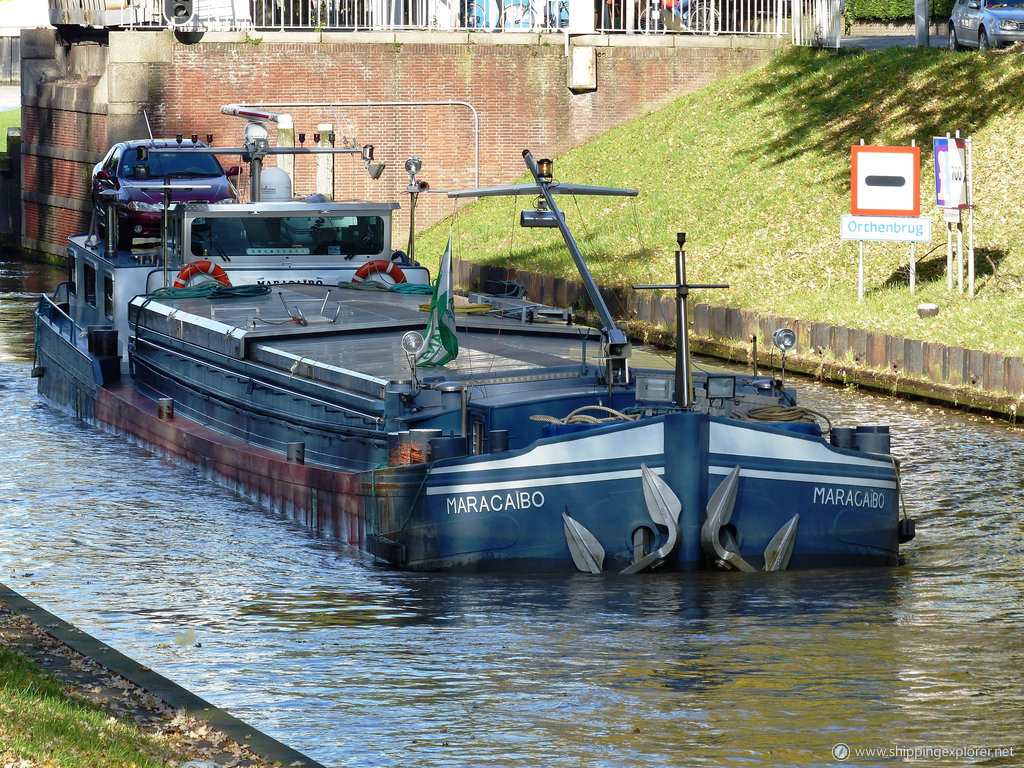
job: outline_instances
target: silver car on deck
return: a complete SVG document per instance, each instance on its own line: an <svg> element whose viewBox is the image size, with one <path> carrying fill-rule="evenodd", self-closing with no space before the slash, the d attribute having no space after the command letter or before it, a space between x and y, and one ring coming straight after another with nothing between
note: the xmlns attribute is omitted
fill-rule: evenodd
<svg viewBox="0 0 1024 768"><path fill-rule="evenodd" d="M952 10L949 26L948 46L951 51L964 47L976 48L980 51L1024 41L1024 0L956 0Z"/></svg>

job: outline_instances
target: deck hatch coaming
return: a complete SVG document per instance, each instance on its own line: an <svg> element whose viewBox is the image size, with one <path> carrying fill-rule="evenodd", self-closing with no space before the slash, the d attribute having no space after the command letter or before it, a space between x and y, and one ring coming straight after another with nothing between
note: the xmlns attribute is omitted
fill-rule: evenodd
<svg viewBox="0 0 1024 768"><path fill-rule="evenodd" d="M141 297L134 299L133 316L142 328L228 357L249 360L297 375L322 381L380 397L386 383L410 378L407 358L401 347L401 336L408 330L424 331L429 317L421 308L428 297L420 295L387 294L387 302L359 291L311 286L281 286L266 296L232 299ZM472 379L520 371L542 374L546 368L563 368L598 357L600 344L588 329L560 326L533 326L528 337L519 336L523 329L519 323L477 316L457 319L460 356L443 368L421 368L421 376ZM300 313L307 322L304 326L291 320Z"/></svg>

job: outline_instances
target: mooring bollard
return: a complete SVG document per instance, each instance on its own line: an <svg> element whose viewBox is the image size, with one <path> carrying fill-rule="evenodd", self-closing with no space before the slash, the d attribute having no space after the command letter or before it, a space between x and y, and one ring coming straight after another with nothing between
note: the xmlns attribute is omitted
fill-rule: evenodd
<svg viewBox="0 0 1024 768"><path fill-rule="evenodd" d="M504 430L497 429L489 431L490 453L502 453L508 451L509 447L509 430Z"/></svg>
<svg viewBox="0 0 1024 768"><path fill-rule="evenodd" d="M174 418L174 398L164 397L158 399L158 418L165 420L169 420Z"/></svg>
<svg viewBox="0 0 1024 768"><path fill-rule="evenodd" d="M287 445L287 458L289 462L293 462L303 464L304 460L305 445L304 442L289 442Z"/></svg>

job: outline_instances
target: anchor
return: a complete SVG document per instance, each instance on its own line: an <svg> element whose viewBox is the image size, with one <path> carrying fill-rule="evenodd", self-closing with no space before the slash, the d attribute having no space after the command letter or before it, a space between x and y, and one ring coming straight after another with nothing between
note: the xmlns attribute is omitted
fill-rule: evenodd
<svg viewBox="0 0 1024 768"><path fill-rule="evenodd" d="M736 466L718 487L707 504L707 518L701 529L700 540L702 549L716 561L721 567L746 572L758 572L756 568L747 563L740 555L738 544L727 526L734 509L741 467ZM794 515L775 535L767 545L764 555L766 572L783 570L787 567L792 554L799 519L799 515Z"/></svg>
<svg viewBox="0 0 1024 768"><path fill-rule="evenodd" d="M682 510L681 502L666 482L645 465L641 463L641 475L645 501L653 523L668 528L668 535L664 545L628 566L620 572L627 575L659 567L679 544L680 537L678 521ZM571 517L567 506L562 516L565 534L570 553L578 570L585 573L602 573L605 550L591 532L578 521Z"/></svg>
<svg viewBox="0 0 1024 768"><path fill-rule="evenodd" d="M602 546L588 529L569 515L568 506L562 516L565 533L571 556L578 570L585 573L602 573L605 552Z"/></svg>
<svg viewBox="0 0 1024 768"><path fill-rule="evenodd" d="M655 551L648 554L621 571L622 575L637 573L660 566L674 550L680 541L678 521L682 510L681 502L665 481L645 465L641 464L643 491L649 514L655 524L667 527L668 536L665 544Z"/></svg>

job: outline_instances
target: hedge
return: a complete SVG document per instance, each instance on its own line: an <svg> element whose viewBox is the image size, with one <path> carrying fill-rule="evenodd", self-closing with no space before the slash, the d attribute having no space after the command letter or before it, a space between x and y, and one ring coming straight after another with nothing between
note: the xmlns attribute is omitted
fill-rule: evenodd
<svg viewBox="0 0 1024 768"><path fill-rule="evenodd" d="M913 21L915 14L915 0L846 0L843 14L849 22L874 21ZM947 20L952 10L953 0L928 0L930 18L938 20Z"/></svg>

